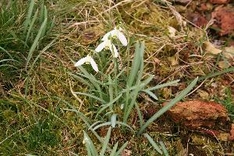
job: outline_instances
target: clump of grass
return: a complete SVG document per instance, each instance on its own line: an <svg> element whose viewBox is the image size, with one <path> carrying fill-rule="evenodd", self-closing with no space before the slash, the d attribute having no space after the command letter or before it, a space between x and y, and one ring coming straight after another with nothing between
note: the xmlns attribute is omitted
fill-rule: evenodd
<svg viewBox="0 0 234 156"><path fill-rule="evenodd" d="M1 121L1 130L6 133L1 133L0 138L1 138L0 145L0 150L4 156L4 154L14 155L18 153L45 154L54 153L54 151L60 143L60 125L61 121L57 119L55 114L51 112L49 108L47 109L35 104L31 101L23 97L19 97L18 98L16 94L13 99L9 97L4 99L0 101L1 106L1 115L0 113ZM15 147L12 149L8 147Z"/></svg>
<svg viewBox="0 0 234 156"><path fill-rule="evenodd" d="M9 20L8 30L0 26L1 33L6 37L0 36L1 40L0 44L1 58L0 65L3 72L11 77L17 76L9 72L10 67L15 69L19 75L19 80L16 86L12 85L11 90L5 91L6 97L2 95L0 111L0 128L3 133L0 134L0 155L18 155L22 154L47 155L84 155L88 153L101 154L120 153L125 146L133 154L148 155L168 154L174 155L180 152L170 135L155 131L154 126L160 129L155 123L158 118L188 92L196 82L196 80L179 95L177 91L185 88L185 83L204 73L205 66L198 66L192 62L204 61L201 56L202 52L200 51L203 41L207 39L204 31L188 27L181 27L166 5L162 6L150 1L109 1L101 3L93 1L52 1L31 1L27 4L22 1L3 1L10 8L13 3L16 10L4 9L5 19L13 18L16 23ZM104 32L113 28L116 23L121 23L120 25L128 31L124 32L129 38L129 47L119 47L121 58L113 61L110 53L101 52L93 57L98 63L101 72L97 74L87 65L75 72L73 61L93 52L94 48L99 44L98 40ZM169 105L158 112L147 121L143 119L141 110L149 102L154 105L175 97ZM176 79L181 79L181 89L174 85L176 91L172 91L170 96L165 97L159 88L171 89L171 85L176 84ZM168 26L173 26L177 30L175 38L170 37ZM142 93L147 93L152 101L138 100ZM56 15L55 31L50 31L52 26L51 19ZM20 73L18 69L31 72ZM178 63L171 65L173 59ZM4 75L5 81L11 81ZM90 149L87 144L94 144ZM146 42L139 42L135 45L137 40ZM15 46L6 46L12 43ZM3 20L6 26L7 20ZM207 69L205 73L210 73Z"/></svg>
<svg viewBox="0 0 234 156"><path fill-rule="evenodd" d="M197 79L196 79L182 92L177 96L166 106L156 113L145 123L144 123L142 114L137 101L137 97L139 96L140 92L144 92L150 96L155 100L158 100L157 96L151 91L161 88L169 86L176 85L178 81L169 82L164 84L156 85L156 86L147 88L147 87L154 76L149 74L145 79L142 78L146 76L143 74L144 68L144 62L143 58L144 50L144 42L141 43L137 42L135 46L135 50L134 57L132 63L124 63L124 59L122 64L132 64L131 67L126 67L122 69L118 66L118 59L116 55L115 46L112 42L113 35L119 38L122 43L127 42L122 33L115 28L115 29L109 32L103 37L102 42L96 49L99 50L99 46L107 42L110 50L113 56L113 62L114 66L113 69L106 72L102 69L101 74L98 79L82 67L79 66L85 63L85 62L90 63L94 70L98 73L98 67L94 60L91 56L85 57L79 60L75 65L77 64L82 74L70 74L88 86L88 92L73 92L73 94L78 95L83 95L89 97L91 103L95 103L98 105L97 108L92 110L93 104L90 105L92 113L98 121L94 122L88 129L92 129L93 132L100 128L104 126L109 126L115 128L117 125L126 127L133 131L134 131L128 121L131 113L135 110L137 111L140 127L137 131L138 135L142 134L145 129L155 120L169 109L187 94L193 87L196 83ZM168 155L167 151L165 148L164 144L160 144L164 152L162 152L159 147L147 133L145 136L159 153ZM93 155L97 154L96 149L93 147L92 142L89 141L93 148L88 148L89 155ZM109 122L105 121L105 116L111 120ZM86 132L85 135L90 141L90 138L88 138ZM115 34L111 32L119 31ZM84 119L85 123L88 120ZM82 113L79 113L79 117ZM109 38L104 38L107 36ZM90 120L95 121L95 119ZM122 35L120 38L120 34Z"/></svg>
<svg viewBox="0 0 234 156"><path fill-rule="evenodd" d="M86 132L84 132L84 143L85 143L88 154L88 156L99 156L97 155L103 156L107 154L108 153L109 153L110 156L116 156L121 155L125 148L126 148L127 144L127 142L124 144L118 149L117 150L118 146L118 143L115 144L112 150L108 145L111 135L111 126L108 130L107 134L105 138L102 142L102 148L99 154L98 149L96 149L93 142ZM109 152L107 152L108 150Z"/></svg>
<svg viewBox="0 0 234 156"><path fill-rule="evenodd" d="M216 101L224 105L228 111L230 117L233 122L234 118L234 103L232 91L230 88L226 88L224 92L225 92L225 97L219 98L221 97L215 97Z"/></svg>
<svg viewBox="0 0 234 156"><path fill-rule="evenodd" d="M51 29L53 25L53 22L49 16L47 10L43 0L37 2L33 0L31 0L29 5L25 5L22 1L13 1L3 2L2 4L0 16L1 16L0 27L1 25L0 32L0 51L2 52L0 56L1 62L0 66L1 70L4 74L5 79L13 79L13 75L15 75L14 78L16 78L20 76L22 72L22 68L28 68L29 62L32 69L32 62L38 60L40 52L37 50L41 50L42 45L45 46L45 41L44 44L40 44L42 40L49 36L48 33Z"/></svg>

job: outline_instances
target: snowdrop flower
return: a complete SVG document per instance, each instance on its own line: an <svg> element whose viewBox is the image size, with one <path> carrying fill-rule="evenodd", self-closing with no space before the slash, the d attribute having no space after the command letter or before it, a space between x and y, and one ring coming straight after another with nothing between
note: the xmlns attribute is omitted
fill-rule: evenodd
<svg viewBox="0 0 234 156"><path fill-rule="evenodd" d="M117 49L114 44L112 44L111 40L107 38L106 37L104 41L103 39L103 42L99 44L97 48L95 50L96 52L100 52L101 51L105 48L109 48L111 51L113 55L114 53L114 57L117 58L119 55L118 51L117 50Z"/></svg>
<svg viewBox="0 0 234 156"><path fill-rule="evenodd" d="M77 62L75 64L76 67L83 65L84 63L89 64L91 64L92 68L97 72L98 72L98 67L96 63L92 57L88 55L86 57L82 58Z"/></svg>
<svg viewBox="0 0 234 156"><path fill-rule="evenodd" d="M109 31L111 32L106 33L102 39L104 41L110 38L115 38L115 37L119 39L123 46L127 46L128 43L126 38L122 32L120 31L124 30L120 27L116 28L115 26L114 30Z"/></svg>

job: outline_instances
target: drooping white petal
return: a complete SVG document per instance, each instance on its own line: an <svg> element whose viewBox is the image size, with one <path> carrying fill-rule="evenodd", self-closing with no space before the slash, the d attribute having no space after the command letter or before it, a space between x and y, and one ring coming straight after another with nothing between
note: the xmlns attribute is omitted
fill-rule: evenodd
<svg viewBox="0 0 234 156"><path fill-rule="evenodd" d="M127 46L128 43L126 38L123 33L119 31L117 35L118 39L119 39L123 46Z"/></svg>
<svg viewBox="0 0 234 156"><path fill-rule="evenodd" d="M126 45L127 44L127 40L123 33L122 32L123 29L120 27L116 28L115 26L115 28L107 33L103 36L102 41L106 40L110 38L116 37L120 40L123 45Z"/></svg>
<svg viewBox="0 0 234 156"><path fill-rule="evenodd" d="M76 62L74 66L77 67L83 65L86 61L87 63L87 57L83 57L85 58L81 58L78 62Z"/></svg>
<svg viewBox="0 0 234 156"><path fill-rule="evenodd" d="M93 69L97 72L98 72L98 67L96 63L92 57L90 59L90 63Z"/></svg>
<svg viewBox="0 0 234 156"><path fill-rule="evenodd" d="M112 38L112 34L113 30L105 34L101 40L103 41L108 40L111 36Z"/></svg>
<svg viewBox="0 0 234 156"><path fill-rule="evenodd" d="M119 32L119 30L115 28L113 28L115 29L109 32L110 33L112 38L115 37L117 37Z"/></svg>
<svg viewBox="0 0 234 156"><path fill-rule="evenodd" d="M88 55L86 57L82 58L77 62L75 64L76 67L83 65L84 63L91 64L92 68L97 72L98 72L98 67L96 63L92 57Z"/></svg>
<svg viewBox="0 0 234 156"><path fill-rule="evenodd" d="M107 43L106 44L106 40L104 41L98 45L96 49L95 50L96 52L100 52L101 51L105 48Z"/></svg>
<svg viewBox="0 0 234 156"><path fill-rule="evenodd" d="M115 58L116 58L120 55L119 54L116 47L114 47L116 46L112 44L110 48L111 52L113 53Z"/></svg>

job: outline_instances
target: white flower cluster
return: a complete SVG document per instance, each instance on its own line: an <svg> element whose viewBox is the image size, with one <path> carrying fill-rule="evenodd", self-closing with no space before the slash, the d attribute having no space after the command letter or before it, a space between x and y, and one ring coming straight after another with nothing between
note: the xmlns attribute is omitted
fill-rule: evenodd
<svg viewBox="0 0 234 156"><path fill-rule="evenodd" d="M95 50L95 52L99 52L103 50L105 48L109 49L113 55L113 57L117 58L119 55L118 51L116 47L112 42L113 38L118 38L120 42L121 42L123 46L127 46L128 43L126 38L122 32L122 28L120 27L115 27L114 29L109 32L105 34L101 40L102 41L97 47ZM92 68L97 72L98 72L98 67L96 63L93 58L89 55L85 56L87 57L82 58L77 62L75 64L76 67L83 65L84 63L89 64L91 64Z"/></svg>

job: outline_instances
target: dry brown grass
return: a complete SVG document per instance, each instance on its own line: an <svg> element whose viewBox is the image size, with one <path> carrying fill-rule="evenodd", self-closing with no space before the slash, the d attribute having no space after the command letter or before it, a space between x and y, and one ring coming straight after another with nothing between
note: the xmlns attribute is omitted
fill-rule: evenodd
<svg viewBox="0 0 234 156"><path fill-rule="evenodd" d="M3 146L2 151L2 155L13 154L25 154L34 153L40 155L74 155L71 153L76 153L83 156L87 153L83 144L83 131L88 129L83 120L73 112L64 110L71 105L86 116L93 123L94 114L89 99L83 96L74 96L71 91L86 91L87 87L67 73L74 73L78 71L74 66L75 61L94 50L103 35L117 25L122 25L129 40L129 52L124 52L120 54L122 60L128 62L132 60L134 48L134 43L138 40L144 40L146 44L145 55L145 75L150 74L156 75L151 85L179 79L181 80L180 86L164 88L156 93L159 98L158 103L169 100L174 97L179 91L183 90L189 81L198 76L203 78L194 91L188 98L197 98L209 100L220 95L218 90L228 88L227 84L233 84L233 73L221 73L219 77L214 76L206 80L207 74L215 73L221 70L216 63L219 56L207 57L203 44L209 37L204 29L194 27L185 19L170 5L162 4L149 0L135 0L113 1L111 0L102 2L82 0L78 1L71 0L67 1L51 1L46 3L49 9L56 17L56 23L52 34L59 37L55 44L41 56L40 61L26 80L22 79L15 83L13 88L5 94L1 103L7 102L18 111L7 114L9 107L2 107L3 112L1 125L1 131L10 131L0 136L1 140L7 137L7 141L1 142ZM193 150L204 154L211 155L215 153L221 154L233 146L230 142L223 143L202 135L197 134L183 129L173 123L165 116L164 116L148 128L148 133L150 133L155 140L163 140L171 156L172 155L182 155L187 152ZM111 140L112 143L129 141L128 149L132 152L132 155L157 155L145 138L135 136L135 134L117 128L113 133ZM26 126L40 123L44 123L44 121L48 122L46 129L53 132L53 136L57 138L54 145L39 140L38 144L39 149L31 147L30 141L37 138L26 134L34 133L34 129ZM176 29L175 36L169 32L169 26ZM99 149L101 146L92 134L90 134L94 140L95 144ZM7 146L11 146L14 144L19 153L16 150L10 151ZM144 103L151 103L148 101L140 101L140 107L145 108ZM189 144L188 136L191 135L193 142ZM104 127L99 134L106 133L106 129ZM133 112L132 119L134 121L135 116ZM218 85L218 88L214 88L214 84ZM24 94L27 87L28 93ZM13 136L9 135L16 132ZM195 149L187 149L191 147Z"/></svg>

